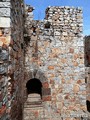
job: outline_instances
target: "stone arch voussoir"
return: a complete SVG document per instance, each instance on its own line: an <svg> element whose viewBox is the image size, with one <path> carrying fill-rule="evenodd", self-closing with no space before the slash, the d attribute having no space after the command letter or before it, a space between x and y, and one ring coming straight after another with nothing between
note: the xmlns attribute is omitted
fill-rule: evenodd
<svg viewBox="0 0 90 120"><path fill-rule="evenodd" d="M43 87L42 88L42 97L44 101L50 101L51 99L51 90L48 82L48 78L46 77L44 73L37 69L32 70L34 71L29 71L26 76L25 83L24 87L25 85L26 87L26 83L30 80L34 78L38 79L39 81L40 79L40 83L41 82Z"/></svg>

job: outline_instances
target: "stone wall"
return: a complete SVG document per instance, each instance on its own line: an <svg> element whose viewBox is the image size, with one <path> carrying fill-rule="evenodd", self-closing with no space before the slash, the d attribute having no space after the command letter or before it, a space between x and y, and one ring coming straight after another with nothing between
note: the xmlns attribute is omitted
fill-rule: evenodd
<svg viewBox="0 0 90 120"><path fill-rule="evenodd" d="M34 77L39 79L42 83L44 89L47 88L52 92L48 94L48 90L43 97L43 101L48 101L46 106L48 106L47 109L49 109L50 104L52 109L53 108L63 116L64 114L67 116L73 114L76 118L78 113L79 117L84 112L82 111L86 111L86 90L85 75L84 54L84 47L83 32L82 34L83 28L83 21L82 12L81 8L76 8L66 6L68 7L48 7L46 10L46 19L42 21L37 21L26 19L25 30L26 31L25 42L27 47L25 52L26 52L25 62L26 70L26 78L25 76L26 81L25 84L30 79ZM43 81L43 77L42 75L43 73L44 75L46 79L45 80L47 81ZM35 73L34 75L35 71L37 71L36 74ZM42 73L39 75L40 71Z"/></svg>
<svg viewBox="0 0 90 120"><path fill-rule="evenodd" d="M10 1L4 1L0 2L0 119L3 120L7 120L5 119L9 118L8 111L9 113L9 99L8 101L9 97L8 99L9 95L8 96L9 89L9 81L8 83L9 79L8 73L9 57L9 49L8 47L10 43L10 33L11 35L10 26L10 5L11 7Z"/></svg>
<svg viewBox="0 0 90 120"><path fill-rule="evenodd" d="M22 93L23 93L22 88L22 83L24 79L24 60L23 39L23 18L23 0L10 0L3 0L1 1L0 2L0 120L21 120L22 114Z"/></svg>
<svg viewBox="0 0 90 120"><path fill-rule="evenodd" d="M85 73L86 71L85 75L86 77L85 76L85 81L87 84L87 91L86 89L87 95L87 109L90 113L90 36L86 36L84 37L85 43L85 63L86 69Z"/></svg>
<svg viewBox="0 0 90 120"><path fill-rule="evenodd" d="M82 22L82 12L81 8L68 7L48 7L46 10L46 15L45 20L41 21L38 20L36 21L33 20L33 7L27 5L24 11L23 0L2 0L0 3L0 120L22 120L22 111L24 102L27 97L27 93L26 84L30 79L35 78L39 79L43 86L42 91L42 100L44 104L44 108L45 114L48 118L48 114L51 118L51 119L57 116L61 117L65 120L72 115L72 119L79 116L80 120L81 114L84 118L85 115L83 111L86 111L86 85L84 59L84 57L88 59L85 64L89 66L89 56L87 56L88 52L88 49L84 48L84 41L82 31L83 31L82 26L83 26ZM89 82L89 75L87 75L90 67L87 67L86 70L86 76ZM89 94L89 88L87 90L88 95L87 100L90 101ZM84 55L84 49L87 54ZM23 25L25 20L25 26ZM88 42L85 43L88 44ZM89 49L89 44L88 47Z"/></svg>

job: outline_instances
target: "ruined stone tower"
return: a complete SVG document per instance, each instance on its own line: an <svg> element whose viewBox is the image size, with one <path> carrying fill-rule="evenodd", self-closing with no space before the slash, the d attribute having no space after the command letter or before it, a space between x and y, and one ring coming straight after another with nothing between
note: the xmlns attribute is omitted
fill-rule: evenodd
<svg viewBox="0 0 90 120"><path fill-rule="evenodd" d="M68 116L71 114L78 116L77 114L83 114L83 111L87 110L86 109L86 91L85 76L84 55L84 43L82 31L83 31L82 26L82 12L81 8L65 7L48 7L46 10L46 17L44 21L37 21L31 20L30 22L30 16L28 16L26 21L25 26L26 35L25 40L29 37L30 42L28 42L26 52L25 62L26 64L26 71L29 71L26 75L26 79L29 80L33 78L35 78L39 79L42 84L42 91L43 89L42 95L42 99L45 103L46 105L51 107L53 109L58 112L64 117L64 115ZM30 75L29 79L28 75ZM80 113L77 112L79 111Z"/></svg>
<svg viewBox="0 0 90 120"><path fill-rule="evenodd" d="M37 20L33 20L33 7L29 6L24 6L23 0L18 0L20 1L15 0L13 1L8 0L0 2L0 88L0 119L3 120L45 120L43 119L52 120L75 120L88 119L88 114L85 113L87 112L86 105L86 92L85 65L84 60L85 62L85 57L83 33L83 26L82 9L78 7L77 8L71 7L65 6L67 7L48 7L46 10L46 15L44 20L42 21ZM88 95L88 101L90 100Z"/></svg>
<svg viewBox="0 0 90 120"><path fill-rule="evenodd" d="M24 99L23 98L23 91L22 84L24 80L24 54L23 43L24 41L23 32L24 16L23 18L24 13L23 9L23 0L0 0L0 120L21 120L22 112L22 107Z"/></svg>

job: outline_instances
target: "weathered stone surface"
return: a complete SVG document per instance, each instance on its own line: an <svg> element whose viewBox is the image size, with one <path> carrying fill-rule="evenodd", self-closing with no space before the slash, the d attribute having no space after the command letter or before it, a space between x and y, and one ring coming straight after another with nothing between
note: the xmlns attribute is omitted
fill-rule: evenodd
<svg viewBox="0 0 90 120"><path fill-rule="evenodd" d="M3 27L10 27L11 20L9 19L11 18L4 17L0 17L0 25L1 29Z"/></svg>
<svg viewBox="0 0 90 120"><path fill-rule="evenodd" d="M51 107L58 106L53 110L59 111L59 112L64 118L63 114L68 115L66 114L71 115L71 113L77 111L77 110L82 111L82 108L86 110L85 105L86 104L84 100L86 95L85 94L85 86L81 85L84 84L82 74L86 73L85 72L84 61L84 42L82 34L82 10L79 8L70 7L66 6L68 7L48 7L46 11L46 20L42 21L37 21L31 20L31 24L29 19L26 19L25 27L26 29L26 33L28 33L31 37L30 43L29 41L28 44L30 47L28 46L26 54L26 63L30 65L34 71L34 67L41 70L45 75L47 79L46 83L42 83L43 87L48 89L51 88L51 94L52 96L47 95L47 96L42 95L44 103L46 100L48 105L50 99L51 103ZM39 29L37 30L39 31L31 31L32 27L32 25ZM50 24L47 28L46 24L49 20ZM42 77L40 76L36 76L40 79ZM28 69L29 72L29 68L26 66L26 70ZM82 95L79 97L80 93ZM78 107L77 103L78 104L80 105ZM50 109L50 113L51 115L51 111ZM56 117L56 114L54 111L54 112ZM53 117L50 118L53 119ZM59 117L60 120L60 115Z"/></svg>
<svg viewBox="0 0 90 120"><path fill-rule="evenodd" d="M2 4L0 0L0 4L0 50L0 87L1 85L0 92L0 104L1 120L7 119L12 120L22 120L22 109L25 101L28 100L32 101L32 98L28 99L29 97L26 86L27 81L33 78L36 78L40 80L42 86L41 91L39 98L41 97L43 102L43 109L45 114L44 118L50 120L61 120L61 117L66 120L67 119L78 119L77 116L70 118L70 115L76 111L80 111L83 115L83 111L86 111L86 87L84 78L85 78L84 54L84 42L82 34L82 12L81 8L67 7L69 6L63 7L48 7L46 11L46 19L42 21L37 21L33 20L33 7L29 6L25 6L25 11L23 8L23 1L21 0L9 1L11 0L2 0ZM42 110L36 109L36 105L34 111L30 109L32 112L29 117L34 120L43 115ZM27 114L31 113L26 108L25 116L25 120L29 119ZM89 52L89 44L88 47L88 63L90 62L89 57L90 57ZM31 104L26 107L33 107L33 103L29 103ZM89 83L87 93L89 93L89 87ZM9 8L11 4L12 8L10 10ZM25 29L23 27L25 21ZM26 34L24 36L23 30ZM90 98L88 95L88 101ZM25 37L25 40L22 38ZM33 91L36 92L38 91ZM41 98L40 101L41 103ZM69 118L68 117L69 114Z"/></svg>
<svg viewBox="0 0 90 120"><path fill-rule="evenodd" d="M73 89L74 93L78 93L80 89L79 85L73 85Z"/></svg>
<svg viewBox="0 0 90 120"><path fill-rule="evenodd" d="M2 0L1 2L0 0L0 120L12 120L16 119L17 120L21 120L22 118L21 111L22 113L22 108L23 100L22 98L23 90L21 94L21 84L24 79L24 72L23 66L24 68L23 60L24 62L23 55L23 45L22 47L23 41L23 1L19 0L21 1ZM17 46L17 49L15 49L16 47L14 46ZM11 7L12 5L12 9ZM17 95L17 99L16 97Z"/></svg>
<svg viewBox="0 0 90 120"><path fill-rule="evenodd" d="M1 2L0 0L0 7L5 8L11 7L10 6L10 2Z"/></svg>
<svg viewBox="0 0 90 120"><path fill-rule="evenodd" d="M7 72L7 65L3 64L1 65L0 63L0 75L8 73Z"/></svg>
<svg viewBox="0 0 90 120"><path fill-rule="evenodd" d="M10 15L10 8L0 8L0 16L3 17L9 17Z"/></svg>
<svg viewBox="0 0 90 120"><path fill-rule="evenodd" d="M0 53L0 61L3 60L8 60L9 54L7 53L9 52L5 50L1 50Z"/></svg>
<svg viewBox="0 0 90 120"><path fill-rule="evenodd" d="M10 42L11 41L10 36L6 36L8 37L0 37L0 41L3 42L3 45L9 46Z"/></svg>
<svg viewBox="0 0 90 120"><path fill-rule="evenodd" d="M1 2L10 2L10 0L1 0Z"/></svg>

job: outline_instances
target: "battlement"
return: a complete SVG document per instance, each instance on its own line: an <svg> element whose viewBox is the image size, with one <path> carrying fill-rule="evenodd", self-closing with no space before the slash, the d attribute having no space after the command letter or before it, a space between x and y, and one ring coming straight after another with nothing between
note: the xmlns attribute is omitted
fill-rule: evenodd
<svg viewBox="0 0 90 120"><path fill-rule="evenodd" d="M48 7L46 10L46 15L45 19L41 21L39 20L38 19L39 23L38 21L39 25L39 28L45 30L43 29L53 29L51 30L55 29L56 33L54 33L62 36L78 36L78 37L82 35L83 29L83 20L82 9L80 7L74 8L76 7L71 7L65 6L67 7ZM29 24L30 22L30 18L32 18L32 14L34 13L30 12L29 12L27 17L26 18L26 24ZM42 27L40 28L40 22L41 24ZM34 24L34 19L33 22Z"/></svg>

